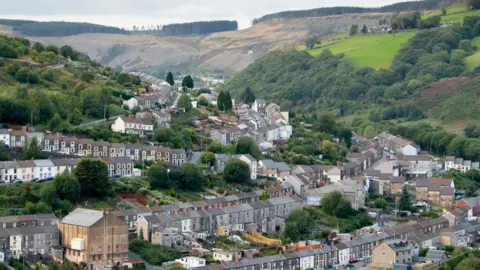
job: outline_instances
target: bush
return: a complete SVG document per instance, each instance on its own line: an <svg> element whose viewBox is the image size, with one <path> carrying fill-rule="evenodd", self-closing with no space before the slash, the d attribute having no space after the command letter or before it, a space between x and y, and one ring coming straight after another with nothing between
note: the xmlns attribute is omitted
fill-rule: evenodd
<svg viewBox="0 0 480 270"><path fill-rule="evenodd" d="M181 257L181 253L177 250L171 249L174 247L168 247L161 245L155 245L143 240L138 239L130 242L129 246L129 250L141 256L145 260L150 263L154 265L161 265L163 262L172 261Z"/></svg>

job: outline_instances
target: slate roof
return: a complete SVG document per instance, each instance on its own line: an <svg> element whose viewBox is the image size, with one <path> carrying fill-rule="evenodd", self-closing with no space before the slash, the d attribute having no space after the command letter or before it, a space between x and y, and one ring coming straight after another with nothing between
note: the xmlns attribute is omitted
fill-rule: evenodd
<svg viewBox="0 0 480 270"><path fill-rule="evenodd" d="M103 218L103 212L99 211L81 208L77 208L61 220L61 223L81 226L86 227L90 227L101 219Z"/></svg>
<svg viewBox="0 0 480 270"><path fill-rule="evenodd" d="M430 249L427 253L425 257L425 260L431 260L440 261L444 258L445 254L445 251L441 250L434 250Z"/></svg>
<svg viewBox="0 0 480 270"><path fill-rule="evenodd" d="M268 169L276 169L280 171L290 171L290 167L284 162L276 162L270 159L266 160L261 160L262 164Z"/></svg>

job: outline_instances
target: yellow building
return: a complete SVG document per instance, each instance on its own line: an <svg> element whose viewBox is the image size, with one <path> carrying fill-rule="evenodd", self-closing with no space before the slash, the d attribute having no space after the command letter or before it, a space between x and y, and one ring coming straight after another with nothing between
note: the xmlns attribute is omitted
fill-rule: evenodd
<svg viewBox="0 0 480 270"><path fill-rule="evenodd" d="M79 264L84 261L87 265L88 269L99 269L107 266L120 264L128 258L128 225L121 219L108 212L77 208L58 223L58 228L60 232L62 246L65 248L65 258L75 263Z"/></svg>

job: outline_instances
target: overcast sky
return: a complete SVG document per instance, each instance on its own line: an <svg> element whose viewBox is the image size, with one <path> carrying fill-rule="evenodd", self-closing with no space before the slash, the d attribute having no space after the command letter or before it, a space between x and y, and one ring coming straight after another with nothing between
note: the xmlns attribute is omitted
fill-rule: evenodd
<svg viewBox="0 0 480 270"><path fill-rule="evenodd" d="M316 8L320 7L343 6L354 6L377 7L402 1L395 0L272 0L139 0L0 0L0 18L17 18L47 21L59 20L88 22L121 27L130 28L134 25L153 25L204 20L218 20L225 19L238 21L241 29L249 26L252 19L263 15L280 11Z"/></svg>

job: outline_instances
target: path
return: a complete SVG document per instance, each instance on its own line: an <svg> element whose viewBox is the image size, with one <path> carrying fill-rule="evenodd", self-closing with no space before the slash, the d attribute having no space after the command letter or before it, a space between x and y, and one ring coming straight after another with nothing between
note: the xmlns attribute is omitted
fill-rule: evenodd
<svg viewBox="0 0 480 270"><path fill-rule="evenodd" d="M84 127L100 123L111 120L113 120L123 115L115 115L117 116L112 116L107 119L102 119L96 120L81 124L77 126L75 126L72 128Z"/></svg>

